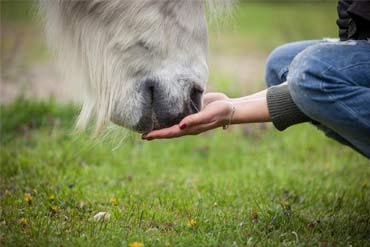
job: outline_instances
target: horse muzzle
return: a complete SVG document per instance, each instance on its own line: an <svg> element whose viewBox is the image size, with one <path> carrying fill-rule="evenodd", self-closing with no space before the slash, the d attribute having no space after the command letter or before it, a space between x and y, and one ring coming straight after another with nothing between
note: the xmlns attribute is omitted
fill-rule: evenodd
<svg viewBox="0 0 370 247"><path fill-rule="evenodd" d="M167 91L158 81L152 80L147 80L141 84L142 86L139 93L141 93L143 101L142 116L139 122L133 129L138 132L143 133L149 132L156 129L166 128L179 123L182 119L188 115L200 112L202 99L203 91L198 85L192 82L181 84L181 89L179 90Z"/></svg>

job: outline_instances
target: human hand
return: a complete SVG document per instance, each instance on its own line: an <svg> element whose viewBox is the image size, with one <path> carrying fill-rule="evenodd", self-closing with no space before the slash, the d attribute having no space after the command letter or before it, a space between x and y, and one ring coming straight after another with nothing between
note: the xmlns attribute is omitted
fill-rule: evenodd
<svg viewBox="0 0 370 247"><path fill-rule="evenodd" d="M215 101L220 100L230 100L230 98L224 94L222 93L216 92L212 92L210 93L206 93L203 98L203 100L202 109L203 109L209 104Z"/></svg>
<svg viewBox="0 0 370 247"><path fill-rule="evenodd" d="M195 114L190 115L186 117L178 124L171 127L152 131L142 136L142 139L150 140L155 139L160 139L173 138L182 136L187 135L196 135L209 130L223 126L229 123L229 119L233 110L233 106L231 102L226 95L219 93L209 93L204 96L204 103L203 107L201 111Z"/></svg>

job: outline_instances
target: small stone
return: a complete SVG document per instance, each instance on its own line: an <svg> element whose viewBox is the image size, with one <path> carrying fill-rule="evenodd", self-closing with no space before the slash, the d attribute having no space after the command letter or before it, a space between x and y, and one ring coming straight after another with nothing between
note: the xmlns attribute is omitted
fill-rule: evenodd
<svg viewBox="0 0 370 247"><path fill-rule="evenodd" d="M93 220L100 221L105 221L109 220L111 215L107 212L101 212L97 213L96 216L95 214L93 218L95 219Z"/></svg>

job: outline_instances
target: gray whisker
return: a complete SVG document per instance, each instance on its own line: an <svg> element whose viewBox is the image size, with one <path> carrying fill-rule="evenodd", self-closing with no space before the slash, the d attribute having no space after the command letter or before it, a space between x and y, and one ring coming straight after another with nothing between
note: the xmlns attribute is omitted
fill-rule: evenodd
<svg viewBox="0 0 370 247"><path fill-rule="evenodd" d="M200 111L199 109L193 101L192 99L191 102L191 103L194 108L194 110L195 108L197 112L201 112Z"/></svg>

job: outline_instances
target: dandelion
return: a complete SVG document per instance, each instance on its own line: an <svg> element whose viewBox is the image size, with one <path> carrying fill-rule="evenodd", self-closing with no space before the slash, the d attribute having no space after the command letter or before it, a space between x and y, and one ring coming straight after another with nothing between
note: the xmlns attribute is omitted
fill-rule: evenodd
<svg viewBox="0 0 370 247"><path fill-rule="evenodd" d="M21 224L23 226L27 226L29 223L27 219L26 218L22 218L19 220L19 224Z"/></svg>
<svg viewBox="0 0 370 247"><path fill-rule="evenodd" d="M48 201L53 201L57 198L56 197L54 194L50 194L52 195L49 195L48 199L50 200Z"/></svg>
<svg viewBox="0 0 370 247"><path fill-rule="evenodd" d="M188 221L187 226L189 227L193 227L198 223L194 220L192 219Z"/></svg>
<svg viewBox="0 0 370 247"><path fill-rule="evenodd" d="M28 204L32 204L33 198L30 193L25 193L24 197L24 201L28 203Z"/></svg>
<svg viewBox="0 0 370 247"><path fill-rule="evenodd" d="M131 243L130 242L129 247L144 247L144 244L142 242L138 242L136 241Z"/></svg>
<svg viewBox="0 0 370 247"><path fill-rule="evenodd" d="M58 212L58 206L54 205L53 204L50 208L51 212L54 214Z"/></svg>
<svg viewBox="0 0 370 247"><path fill-rule="evenodd" d="M116 197L112 197L110 200L110 202L113 206L117 206L118 205L118 201Z"/></svg>

